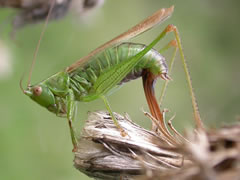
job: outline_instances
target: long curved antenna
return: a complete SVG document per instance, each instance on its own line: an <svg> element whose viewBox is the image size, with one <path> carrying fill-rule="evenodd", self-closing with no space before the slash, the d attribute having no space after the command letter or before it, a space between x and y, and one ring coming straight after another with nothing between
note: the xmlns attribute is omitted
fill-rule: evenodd
<svg viewBox="0 0 240 180"><path fill-rule="evenodd" d="M55 1L57 0L52 0L52 2L47 16L46 20L44 24L44 26L41 33L39 40L37 44L37 46L35 50L33 60L30 68L28 80L27 86L29 87L30 85L32 73L32 71L36 61L36 57L39 50L40 44L46 29L48 22L50 18L51 13L54 7Z"/></svg>
<svg viewBox="0 0 240 180"><path fill-rule="evenodd" d="M25 92L25 91L22 85L23 79L25 74L24 72L21 78L19 83L20 87L20 88L24 94Z"/></svg>

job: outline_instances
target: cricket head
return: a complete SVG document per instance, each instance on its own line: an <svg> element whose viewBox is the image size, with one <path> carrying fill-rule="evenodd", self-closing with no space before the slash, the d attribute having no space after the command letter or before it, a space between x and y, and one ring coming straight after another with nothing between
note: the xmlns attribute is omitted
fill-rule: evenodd
<svg viewBox="0 0 240 180"><path fill-rule="evenodd" d="M34 101L41 106L46 108L51 112L52 112L58 116L62 117L66 117L65 116L67 112L66 102L64 99L64 98L60 100L60 99L58 100L52 91L48 86L43 83L39 83L41 84L33 85L35 86L29 85L25 91L22 87L20 83L20 85L22 90L24 94L28 96Z"/></svg>
<svg viewBox="0 0 240 180"><path fill-rule="evenodd" d="M66 106L63 101L56 103L57 99L58 99L53 92L46 84L42 83L32 86L31 83L31 79L34 66L36 62L37 53L40 46L41 41L47 26L50 16L55 4L55 0L53 0L51 3L50 9L49 9L45 23L37 45L36 48L30 69L28 78L27 89L24 89L22 85L23 77L24 77L23 75L20 81L20 87L23 93L30 97L30 98L36 102L40 105L46 108L50 111L53 112L58 115L59 114L66 114Z"/></svg>
<svg viewBox="0 0 240 180"><path fill-rule="evenodd" d="M51 109L56 106L55 103L55 97L51 90L45 85L43 84L37 84L39 85L29 86L28 86L26 90L23 90L24 94L25 94L31 98L34 101L40 105L50 110Z"/></svg>

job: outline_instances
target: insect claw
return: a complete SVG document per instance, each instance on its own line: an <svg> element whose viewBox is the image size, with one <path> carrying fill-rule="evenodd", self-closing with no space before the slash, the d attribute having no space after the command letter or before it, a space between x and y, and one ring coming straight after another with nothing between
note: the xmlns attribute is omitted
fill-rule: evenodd
<svg viewBox="0 0 240 180"><path fill-rule="evenodd" d="M74 146L72 150L73 153L77 152L77 146Z"/></svg>
<svg viewBox="0 0 240 180"><path fill-rule="evenodd" d="M172 80L172 78L166 74L166 78L169 80Z"/></svg>
<svg viewBox="0 0 240 180"><path fill-rule="evenodd" d="M169 81L167 80L171 80L173 79L169 76L167 75L169 74L164 73L159 76L164 80Z"/></svg>

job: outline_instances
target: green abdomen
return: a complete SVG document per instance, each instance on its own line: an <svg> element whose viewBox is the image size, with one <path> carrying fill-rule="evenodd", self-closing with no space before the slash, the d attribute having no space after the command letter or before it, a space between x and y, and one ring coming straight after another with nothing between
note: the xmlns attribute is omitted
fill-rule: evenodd
<svg viewBox="0 0 240 180"><path fill-rule="evenodd" d="M95 56L90 59L84 66L77 69L70 73L71 82L71 86L78 100L81 100L81 98L94 92L93 86L97 79L100 75L116 65L123 61L127 61L145 48L146 46L141 44L129 43L123 43L115 47L109 48L99 53ZM164 57L155 50L153 49L143 56L139 62L132 70L120 83L121 84L137 78L141 76L144 69L147 69L154 74L159 74L166 73L167 75L168 69Z"/></svg>

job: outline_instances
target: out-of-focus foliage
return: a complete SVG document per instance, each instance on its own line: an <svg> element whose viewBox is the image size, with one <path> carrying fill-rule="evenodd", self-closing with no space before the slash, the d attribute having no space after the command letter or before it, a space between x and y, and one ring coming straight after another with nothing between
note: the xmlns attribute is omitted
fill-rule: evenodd
<svg viewBox="0 0 240 180"><path fill-rule="evenodd" d="M168 21L133 40L146 44L159 34L167 24L171 23L177 26L181 35L183 45L200 109L201 116L205 123L214 127L220 124L232 122L239 113L240 97L239 93L240 85L239 80L240 74L239 45L240 13L239 8L240 2L231 0L227 1L208 0L196 1L187 0L183 1L175 0L123 0L119 1L113 0L106 0L104 6L93 14L81 19L68 17L64 19L50 23L44 36L37 58L36 66L33 73L32 82L38 82L61 70L103 43L141 20L160 8L175 5L175 11L173 15ZM19 81L23 72L28 70L43 24L28 26L18 31L13 41L9 35L12 29L8 19L15 11L8 9L0 9L0 16L1 31L0 32L1 44L0 48L4 47L4 52L10 53L7 59L11 73L0 77L0 143L0 179L40 179L89 179L74 169L72 161L71 144L68 126L65 119L57 117L33 102L21 93L19 86ZM170 82L162 107L170 109L166 117L167 119L176 114L173 124L180 130L192 126L192 108L188 89L180 61L178 57L171 76L174 81ZM134 121L149 128L150 122L141 111L142 106L147 111L147 106L140 79L127 84L108 98L113 110L119 112L128 112ZM74 125L79 133L89 111L105 109L103 101L97 100L89 103L79 103L78 114ZM170 35L155 48L159 49L174 37ZM158 97L163 82L159 80L156 85L156 92ZM164 54L168 60L171 56L172 49ZM0 53L0 67L2 65L3 53Z"/></svg>

